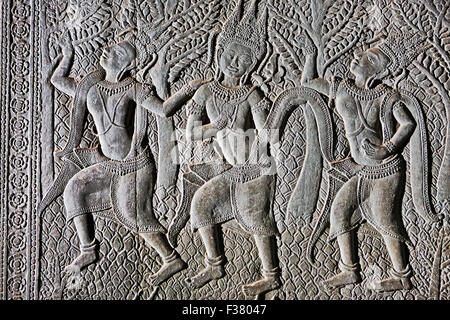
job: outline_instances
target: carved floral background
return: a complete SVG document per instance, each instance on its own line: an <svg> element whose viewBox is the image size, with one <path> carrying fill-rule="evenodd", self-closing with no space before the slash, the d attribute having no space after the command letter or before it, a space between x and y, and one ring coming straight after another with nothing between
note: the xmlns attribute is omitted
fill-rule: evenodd
<svg viewBox="0 0 450 320"><path fill-rule="evenodd" d="M2 0L1 17L1 151L0 299L243 299L239 285L258 278L259 262L253 240L247 235L232 228L225 228L226 277L197 290L190 291L183 280L203 265L203 247L197 235L191 233L189 222L180 235L177 250L190 266L157 288L153 288L145 279L161 265L159 257L145 246L142 240L113 221L96 216L96 236L100 241L100 260L83 271L81 278L68 279L62 271L78 253L78 240L72 225L66 223L61 196L39 216L36 211L39 201L62 167L58 152L65 144L69 134L70 98L51 86L49 79L61 50L59 44L66 31L70 33L75 45L75 62L70 74L78 79L97 68L102 47L115 41L118 33L131 25L139 30L141 45L140 58L144 61L156 53L157 63L145 74L137 74L141 81L153 84L161 97L166 97L190 80L212 78L210 35L220 27L236 4L233 0ZM414 212L408 180L403 201L403 220L412 243L409 259L413 270L413 290L379 294L366 288L371 279L385 277L390 265L382 239L367 225L358 231L360 261L363 273L363 282L330 292L324 289L320 282L337 272L338 245L326 242L327 232L323 234L316 247L316 264L309 263L304 252L315 221L289 216L286 209L304 158L305 126L302 110L298 108L289 118L280 148L274 210L279 232L278 251L282 273L282 288L267 296L276 299L449 299L450 271L450 243L447 181L450 163L449 131L450 117L450 3L445 0L266 0L269 16L267 27L272 51L260 73L269 88L268 95L273 100L285 89L299 85L304 59L301 43L302 36L306 31L318 49L318 71L320 76L348 77L348 64L355 51L366 47L372 37L407 30L427 36L428 49L411 64L406 76L397 80L399 87L412 92L420 101L426 116L431 156L431 190L434 209L446 217L442 225L429 225ZM174 193L160 185L154 197L154 206L159 219L166 227L174 214L181 197L178 184ZM343 158L349 153L339 115L333 114L337 131L336 158ZM96 145L92 120L87 119L82 147ZM154 158L158 159L157 120L153 118L149 127ZM184 107L173 118L180 140L186 124ZM181 140L179 146L183 161L191 149ZM321 204L325 198L326 181L321 186ZM195 150L209 150L203 145L196 145Z"/></svg>

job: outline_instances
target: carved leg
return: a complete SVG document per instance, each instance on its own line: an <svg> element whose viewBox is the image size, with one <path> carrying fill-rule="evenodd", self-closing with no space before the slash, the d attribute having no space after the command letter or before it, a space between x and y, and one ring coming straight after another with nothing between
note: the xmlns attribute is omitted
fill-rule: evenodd
<svg viewBox="0 0 450 320"><path fill-rule="evenodd" d="M72 218L80 241L80 246L81 254L65 269L71 272L78 272L83 268L89 265L97 260L97 253L95 239L95 225L92 214L77 214L93 205L109 205L110 184L111 178L109 173L96 164L80 171L70 179L65 188L63 196L65 209L69 219ZM86 197L91 194L90 200ZM95 198L91 196L95 194Z"/></svg>
<svg viewBox="0 0 450 320"><path fill-rule="evenodd" d="M371 285L371 289L378 291L383 291L408 290L412 288L412 285L410 279L412 271L411 270L409 264L407 264L404 254L404 245L401 241L387 236L383 236L385 241L387 250L391 259L393 265L393 269L391 271L391 277L386 279L380 280L374 280Z"/></svg>
<svg viewBox="0 0 450 320"><path fill-rule="evenodd" d="M195 276L187 279L184 281L192 288L199 288L211 281L222 278L225 274L223 266L224 261L224 257L220 254L220 250L218 247L218 232L217 227L213 225L214 226L208 226L201 228L198 230L200 234L201 238L206 250L206 255L205 259L206 267L202 270Z"/></svg>
<svg viewBox="0 0 450 320"><path fill-rule="evenodd" d="M242 290L245 295L258 298L259 296L276 289L280 287L281 285L279 277L280 273L279 269L277 266L276 249L275 238L272 236L262 236L254 235L255 241L262 264L262 271L263 279L242 286Z"/></svg>
<svg viewBox="0 0 450 320"><path fill-rule="evenodd" d="M86 267L97 260L97 245L96 241L94 237L94 232L93 227L94 223L91 216L86 214L76 216L73 220L80 242L80 249L81 253L72 263L65 268L66 271L73 274L75 273L79 273L82 268Z"/></svg>
<svg viewBox="0 0 450 320"><path fill-rule="evenodd" d="M323 282L324 285L330 288L338 288L347 285L361 282L361 277L359 271L359 266L356 260L355 251L353 246L354 242L354 232L350 231L338 236L337 238L341 256L341 259L339 263L339 268L341 272L334 276L328 279Z"/></svg>
<svg viewBox="0 0 450 320"><path fill-rule="evenodd" d="M163 262L163 264L159 271L152 275L150 279L153 285L157 286L165 281L175 274L187 267L185 263L174 249L170 245L166 237L163 233L159 232L154 233L140 233L140 235L150 247L154 248L161 257Z"/></svg>

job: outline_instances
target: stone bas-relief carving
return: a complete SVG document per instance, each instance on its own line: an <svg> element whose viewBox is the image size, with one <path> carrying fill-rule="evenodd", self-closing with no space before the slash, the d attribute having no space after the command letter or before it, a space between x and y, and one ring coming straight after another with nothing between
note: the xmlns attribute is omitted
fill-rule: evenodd
<svg viewBox="0 0 450 320"><path fill-rule="evenodd" d="M63 48L63 57L51 79L53 85L73 98L72 115L72 130L79 130L80 126L77 122L81 121L85 107L92 114L99 139L99 147L95 149L76 149L71 147L78 145L80 134L71 132L73 139L68 141L66 158L75 157L80 163L75 171L81 170L65 181L64 194L64 204L68 221L73 220L80 242L80 255L65 270L71 273L79 273L81 269L94 262L97 257L95 237L91 228L88 214L113 208L113 218L129 229L140 234L150 246L157 250L164 262L162 268L150 278L156 286L184 267L184 263L172 248L163 234L164 229L154 216L151 203L153 166L145 144L146 116L144 109L166 116L182 103L203 82L198 82L183 88L163 103L141 84L126 76L128 71L135 67L136 49L129 41L123 41L105 48L100 59L101 70L88 74L78 85L73 78L64 76L69 71L73 53L69 39Z"/></svg>
<svg viewBox="0 0 450 320"><path fill-rule="evenodd" d="M331 205L329 239L337 239L341 257L339 265L340 273L328 279L324 283L332 288L361 282L357 260L354 251L354 229L365 218L382 236L393 265L391 278L373 281L371 288L380 291L391 291L411 288L410 278L411 274L410 266L406 263L403 243L407 241L401 217L397 206L400 202L395 198L403 196L404 180L404 166L400 151L416 130L414 146L418 145L419 150L411 150L410 158L411 182L413 201L418 212L428 221L439 221L431 212L426 184L428 171L427 157L426 132L420 133L424 128L424 119L417 100L405 92L394 90L381 83L373 89L371 84L392 74L396 74L421 52L419 37L405 34L390 36L380 44L365 51L356 53L350 64L350 71L356 80L341 80L321 78L314 79L316 51L311 40L307 38L305 71L302 76L302 83L335 100L336 107L344 122L345 135L349 143L350 157L344 160L332 161L330 165L329 174L344 182L335 195ZM318 121L317 126L326 125Z"/></svg>
<svg viewBox="0 0 450 320"><path fill-rule="evenodd" d="M1 221L0 298L13 299L449 299L450 251L448 222L449 174L449 61L450 11L448 1L382 0L297 1L265 0L210 1L200 0L143 1L128 0L64 1L41 0L37 1L14 0L2 7L2 67L1 124Z"/></svg>
<svg viewBox="0 0 450 320"><path fill-rule="evenodd" d="M224 25L217 39L216 59L218 74L214 81L199 88L188 107L187 134L188 139L216 139L216 149L224 161L192 165L191 170L206 181L193 195L190 212L191 224L194 230L198 230L206 250L205 262L207 266L193 277L185 279L188 285L194 289L201 287L210 281L224 276L224 258L219 245L217 225L232 218L236 219L244 230L253 235L262 264L263 279L241 287L245 295L257 297L280 286L274 237L277 232L271 209L273 182L273 176L263 172L267 164L262 159L254 159L253 146L246 146L247 122L252 119L257 130L262 130L265 122L270 104L258 89L246 83L250 74L264 56L266 49L266 12L257 18L257 3L253 1L249 10L241 19L242 2ZM204 110L211 123L197 125L201 120ZM220 174L208 176L204 172L212 171ZM217 167L212 169L207 166Z"/></svg>

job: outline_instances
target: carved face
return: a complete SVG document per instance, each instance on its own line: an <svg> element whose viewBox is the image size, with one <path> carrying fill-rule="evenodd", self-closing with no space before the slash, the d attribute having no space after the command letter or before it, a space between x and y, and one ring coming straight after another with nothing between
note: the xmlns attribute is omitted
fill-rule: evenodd
<svg viewBox="0 0 450 320"><path fill-rule="evenodd" d="M241 44L233 42L227 45L226 45L223 52L220 56L219 63L220 70L227 76L233 78L240 78L247 73L250 72L253 67L255 62L250 48Z"/></svg>
<svg viewBox="0 0 450 320"><path fill-rule="evenodd" d="M376 75L384 71L388 67L390 60L382 51L375 47L362 52L355 53L355 57L350 64L350 69L351 73L360 78L367 79Z"/></svg>
<svg viewBox="0 0 450 320"><path fill-rule="evenodd" d="M100 65L107 71L111 71L120 73L132 67L134 63L136 57L136 53L134 48L131 44L126 41L123 41L104 48L103 52L100 59Z"/></svg>

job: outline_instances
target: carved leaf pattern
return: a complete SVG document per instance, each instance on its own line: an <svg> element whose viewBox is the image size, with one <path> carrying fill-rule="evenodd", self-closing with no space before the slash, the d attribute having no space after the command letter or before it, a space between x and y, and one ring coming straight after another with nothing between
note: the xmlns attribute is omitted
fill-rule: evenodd
<svg viewBox="0 0 450 320"><path fill-rule="evenodd" d="M391 31L412 29L427 36L430 46L409 68L409 76L399 82L399 87L412 92L421 100L427 120L431 152L433 156L432 173L433 187L437 179L445 142L446 113L448 113L450 31L448 1L396 0L391 1L311 0L268 0L270 41L280 59L272 59L281 75L285 67L294 82L285 79L283 84L274 75L269 83L276 93L271 93L273 98L281 91L296 84L303 68L304 55L300 37L303 31L310 35L321 56L321 72L347 76L348 60L356 48L366 42L373 34L365 20L371 5L376 4L390 23L387 29ZM410 186L407 182L402 211L405 226L415 247L409 249L414 273L412 291L381 295L368 290L366 286L371 279L385 277L390 264L382 239L369 228L362 228L358 235L359 251L365 277L362 284L349 286L339 291L326 292L320 282L336 273L339 254L336 244L327 242L327 233L322 235L317 245L317 265L312 266L304 257L308 238L312 231L312 225L305 221L289 221L286 216L286 207L304 158L305 126L302 111L298 108L289 119L280 150L274 213L281 236L278 241L283 287L274 296L284 299L427 299L434 286L438 289L440 299L449 298L450 274L450 241L448 236L442 239L441 253L437 252L438 230L426 224L413 208ZM72 73L79 77L98 64L96 52L113 38L119 24L115 19L118 8L127 8L125 4L134 6L123 10L122 27L150 24L151 35L162 47L167 45L164 60L171 89L179 88L185 81L204 77L211 69L205 65L208 35L232 8L232 1L160 1L95 1L89 5L98 10L70 28L76 42L78 62ZM119 298L124 299L149 298L153 291L148 282L148 275L160 267L161 262L153 250L149 250L140 239L117 224L100 217L96 218L97 235L101 240L101 261L87 269L78 292L70 292L62 287L66 280L61 269L77 255L77 238L73 226L65 222L63 204L61 198L44 213L42 228L41 285L40 298L83 299ZM227 261L227 277L196 291L187 290L183 280L204 264L199 237L191 233L189 223L182 232L177 250L189 264L189 268L162 285L155 298L199 299L242 298L238 285L256 279L260 267L253 243L246 235L226 229L224 238ZM49 47L51 57L57 57L64 24L72 18L66 1L48 1L47 28L51 35ZM55 97L55 145L61 145L67 135L68 111L67 96L57 93ZM337 114L333 114L337 138L335 158L343 158L349 153L342 124ZM164 224L172 217L164 216L180 200L175 197L162 201L155 196L154 203ZM150 131L153 135L152 149L157 157L156 121L152 119ZM179 111L175 120L180 132L185 125L185 115ZM319 209L326 194L326 182L322 182ZM436 188L432 187L432 196L437 210L442 210L436 199ZM439 272L432 273L437 256L440 256ZM86 144L91 145L94 140L86 137ZM224 2L230 7L220 11ZM403 155L409 157L408 148ZM84 1L72 1L73 5Z"/></svg>

